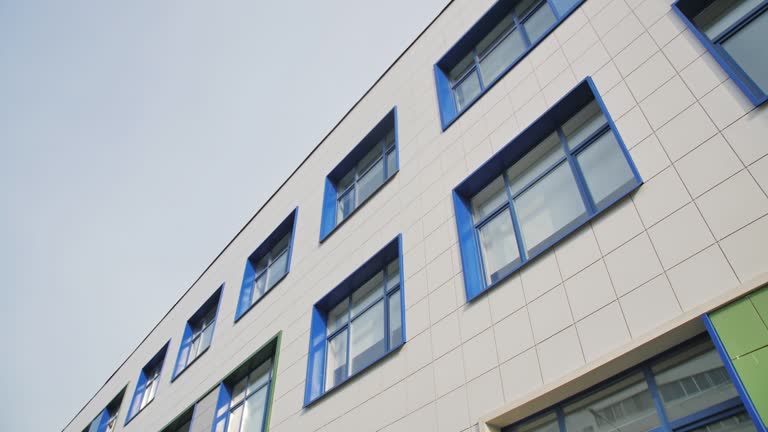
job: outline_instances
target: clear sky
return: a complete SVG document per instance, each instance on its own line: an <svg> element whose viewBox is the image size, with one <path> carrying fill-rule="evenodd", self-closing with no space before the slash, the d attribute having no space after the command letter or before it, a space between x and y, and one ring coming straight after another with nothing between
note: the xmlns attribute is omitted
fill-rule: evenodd
<svg viewBox="0 0 768 432"><path fill-rule="evenodd" d="M207 0L0 0L0 327L4 335L0 351L0 431L60 431L267 198L351 106L434 17L448 0L333 0L319 1Z"/></svg>

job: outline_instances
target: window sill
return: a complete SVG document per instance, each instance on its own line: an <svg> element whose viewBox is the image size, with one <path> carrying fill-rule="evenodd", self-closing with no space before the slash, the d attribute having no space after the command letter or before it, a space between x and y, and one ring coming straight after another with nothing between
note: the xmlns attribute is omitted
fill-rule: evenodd
<svg viewBox="0 0 768 432"><path fill-rule="evenodd" d="M374 366L402 348L405 343L405 340L377 358L354 374L349 376L345 379L331 388L326 390L314 399L304 403L303 408L308 408L324 398L330 394L334 393L338 389L343 387L348 383L363 375Z"/></svg>
<svg viewBox="0 0 768 432"><path fill-rule="evenodd" d="M240 314L235 316L234 323L237 323L241 319L252 309L258 304L284 280L288 275L291 271L288 271L276 281L274 285L270 288L260 297L247 308Z"/></svg>
<svg viewBox="0 0 768 432"><path fill-rule="evenodd" d="M177 372L173 377L172 375L170 382L172 383L181 375L188 369L210 349L210 345L207 347L191 361L185 365L185 367Z"/></svg>
<svg viewBox="0 0 768 432"><path fill-rule="evenodd" d="M469 295L467 290L464 291L467 296L467 302L470 302L477 298L482 296L492 289L499 285L503 284L506 280L543 254L547 252L569 236L574 232L580 229L607 210L612 208L614 204L626 198L639 188L644 182L639 182L630 188L623 194L611 201L607 203L604 207L560 235L554 237L542 245L536 253L528 257L526 261L512 268L507 272L501 276L494 282L490 284L486 282L485 287L472 296ZM485 270L483 269L483 275L485 278Z"/></svg>
<svg viewBox="0 0 768 432"><path fill-rule="evenodd" d="M368 202L372 201L377 194L390 182L395 178L399 171L399 168L393 172L391 176L384 181L367 199L349 213L349 215L343 220L334 226L329 232L324 235L321 234L319 241L320 245L329 237L349 220L352 218L352 217L359 209L364 207Z"/></svg>

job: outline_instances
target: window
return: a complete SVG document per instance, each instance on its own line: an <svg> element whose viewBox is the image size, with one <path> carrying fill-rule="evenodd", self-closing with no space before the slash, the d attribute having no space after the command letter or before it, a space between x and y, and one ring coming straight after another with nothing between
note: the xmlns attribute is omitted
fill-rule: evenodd
<svg viewBox="0 0 768 432"><path fill-rule="evenodd" d="M587 79L462 183L453 190L467 299L472 299L513 272L640 185L641 180L591 81Z"/></svg>
<svg viewBox="0 0 768 432"><path fill-rule="evenodd" d="M273 380L276 369L277 349L279 345L279 336L276 336L236 370L220 384L218 398L213 427L213 432L262 432L268 430L270 408L273 395Z"/></svg>
<svg viewBox="0 0 768 432"><path fill-rule="evenodd" d="M755 426L747 414L735 387L731 381L717 352L710 341L705 338L699 338L682 349L678 349L643 364L599 386L518 424L505 427L502 432L611 432L682 431L713 431L717 430L756 431Z"/></svg>
<svg viewBox="0 0 768 432"><path fill-rule="evenodd" d="M679 0L672 6L715 58L753 103L758 105L768 100L768 47L765 43L768 37L768 0Z"/></svg>
<svg viewBox="0 0 768 432"><path fill-rule="evenodd" d="M90 424L83 432L113 432L116 430L116 426L120 405L121 405L125 389L120 392L94 420Z"/></svg>
<svg viewBox="0 0 768 432"><path fill-rule="evenodd" d="M156 395L167 349L170 340L162 348L142 369L139 376L130 408L126 420L126 424L149 404L153 401Z"/></svg>
<svg viewBox="0 0 768 432"><path fill-rule="evenodd" d="M175 419L167 426L163 428L161 432L191 432L191 426L195 410L195 407L191 407L182 414Z"/></svg>
<svg viewBox="0 0 768 432"><path fill-rule="evenodd" d="M337 387L393 351L404 343L405 337L402 279L401 240L398 236L316 304L313 311L308 372L305 395L305 405L309 405L328 391Z"/></svg>
<svg viewBox="0 0 768 432"><path fill-rule="evenodd" d="M293 241L298 211L297 207L250 256L246 263L235 322L239 319L289 273Z"/></svg>
<svg viewBox="0 0 768 432"><path fill-rule="evenodd" d="M584 0L500 0L439 60L435 67L438 95L443 129L445 129L499 79L512 68L546 36L581 4Z"/></svg>
<svg viewBox="0 0 768 432"><path fill-rule="evenodd" d="M204 303L186 323L173 374L173 380L210 347L212 341L218 309L223 285Z"/></svg>
<svg viewBox="0 0 768 432"><path fill-rule="evenodd" d="M321 224L321 241L325 239L335 228L345 220L387 182L399 169L397 146L396 109L392 109L374 128L327 177L326 181Z"/></svg>

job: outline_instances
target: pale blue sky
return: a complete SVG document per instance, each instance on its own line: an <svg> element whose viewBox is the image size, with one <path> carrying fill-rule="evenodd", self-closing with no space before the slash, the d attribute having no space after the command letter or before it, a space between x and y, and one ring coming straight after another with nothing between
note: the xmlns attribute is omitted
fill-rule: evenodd
<svg viewBox="0 0 768 432"><path fill-rule="evenodd" d="M444 0L330 1L73 0L0 0L0 302L0 326L5 334L0 362L0 431L54 431L62 429L263 202L448 1Z"/></svg>

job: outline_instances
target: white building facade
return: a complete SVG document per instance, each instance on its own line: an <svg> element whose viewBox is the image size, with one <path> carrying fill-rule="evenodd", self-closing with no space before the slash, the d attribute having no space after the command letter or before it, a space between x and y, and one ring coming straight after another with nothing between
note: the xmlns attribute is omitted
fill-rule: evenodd
<svg viewBox="0 0 768 432"><path fill-rule="evenodd" d="M618 432L726 430L764 431L768 416L768 256L768 0L453 0L333 129L237 235L63 431L236 432L437 431Z"/></svg>

